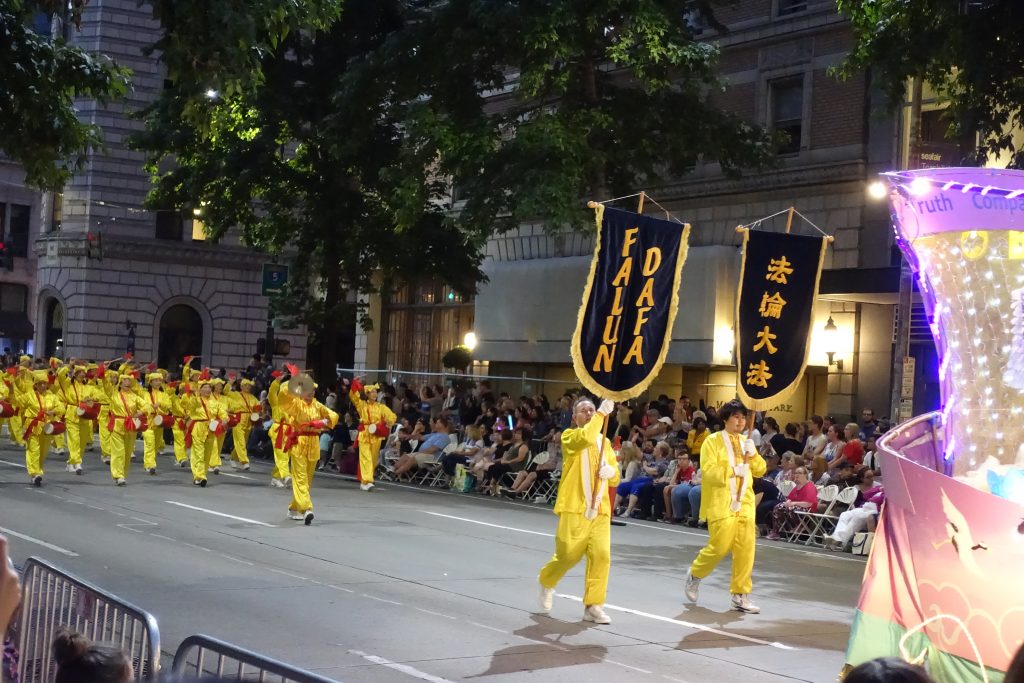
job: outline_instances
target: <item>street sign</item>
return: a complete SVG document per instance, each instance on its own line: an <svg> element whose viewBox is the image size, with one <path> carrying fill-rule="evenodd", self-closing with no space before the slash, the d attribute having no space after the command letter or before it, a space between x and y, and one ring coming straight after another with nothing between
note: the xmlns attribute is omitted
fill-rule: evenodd
<svg viewBox="0 0 1024 683"><path fill-rule="evenodd" d="M915 381L915 369L916 361L914 357L904 357L903 362L903 374L901 380L901 398L906 399L913 399L914 395Z"/></svg>
<svg viewBox="0 0 1024 683"><path fill-rule="evenodd" d="M264 263L262 269L262 295L265 296L280 294L283 290L288 281L289 269L288 265L273 263Z"/></svg>

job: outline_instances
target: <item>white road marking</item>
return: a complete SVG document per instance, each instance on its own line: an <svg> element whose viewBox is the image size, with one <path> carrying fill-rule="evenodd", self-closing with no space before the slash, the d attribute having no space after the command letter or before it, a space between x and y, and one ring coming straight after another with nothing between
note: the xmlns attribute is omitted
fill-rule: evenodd
<svg viewBox="0 0 1024 683"><path fill-rule="evenodd" d="M669 676L663 674L662 677L663 678L667 680L672 681L675 683L688 683L687 681Z"/></svg>
<svg viewBox="0 0 1024 683"><path fill-rule="evenodd" d="M231 519L270 528L277 528L276 525L265 523L260 521L233 515L212 510L179 502L167 500L166 503L193 510L203 512L217 516Z"/></svg>
<svg viewBox="0 0 1024 683"><path fill-rule="evenodd" d="M429 614L437 616L451 620L455 620L458 619L454 616L448 615L418 607L414 608L418 611Z"/></svg>
<svg viewBox="0 0 1024 683"><path fill-rule="evenodd" d="M102 511L106 511L105 508L100 507L89 504L86 503L85 506L95 510Z"/></svg>
<svg viewBox="0 0 1024 683"><path fill-rule="evenodd" d="M475 622L469 622L471 625L490 630L507 635L511 635L510 633L501 629L482 624Z"/></svg>
<svg viewBox="0 0 1024 683"><path fill-rule="evenodd" d="M4 460L0 460L0 463L4 464L20 469L26 469L25 464L16 463Z"/></svg>
<svg viewBox="0 0 1024 683"><path fill-rule="evenodd" d="M164 540L172 542L177 542L177 540L173 538L159 534L154 533L150 533L151 536Z"/></svg>
<svg viewBox="0 0 1024 683"><path fill-rule="evenodd" d="M219 554L224 558L232 561L244 564L250 566L255 566L254 563L238 558L229 555L223 554Z"/></svg>
<svg viewBox="0 0 1024 683"><path fill-rule="evenodd" d="M250 480L254 478L244 475L222 472L221 475L222 476Z"/></svg>
<svg viewBox="0 0 1024 683"><path fill-rule="evenodd" d="M206 552L212 552L211 549L207 548L197 545L186 542L181 542L186 546Z"/></svg>
<svg viewBox="0 0 1024 683"><path fill-rule="evenodd" d="M269 571L304 581L308 580L306 577L291 573L281 570L274 568L268 568Z"/></svg>
<svg viewBox="0 0 1024 683"><path fill-rule="evenodd" d="M41 546L70 557L79 557L78 553L72 551L41 540L28 535L17 532L0 526L0 531L9 536L12 536Z"/></svg>
<svg viewBox="0 0 1024 683"><path fill-rule="evenodd" d="M612 660L603 658L592 654L593 659L602 662L614 665L646 674L651 674L651 671L643 669L619 662Z"/></svg>
<svg viewBox="0 0 1024 683"><path fill-rule="evenodd" d="M784 650L796 651L800 649L774 641L767 641L690 622L609 604L605 604L604 609L627 613L663 622L675 624L702 631L757 644L769 646ZM582 597L557 593L559 597L582 603Z"/></svg>
<svg viewBox="0 0 1024 683"><path fill-rule="evenodd" d="M327 587L344 592L350 593L354 593L354 590L349 589L341 587L335 585L327 584Z"/></svg>
<svg viewBox="0 0 1024 683"><path fill-rule="evenodd" d="M372 655L356 650L349 650L349 653L357 655L371 662L403 673L418 679L428 681L432 683L454 683L448 679L442 678L414 668L408 665L396 663L378 656Z"/></svg>
<svg viewBox="0 0 1024 683"><path fill-rule="evenodd" d="M490 527L497 528L546 537L553 538L554 534L506 526L450 515L422 510L418 510L418 512L425 514L446 518L467 522Z"/></svg>
<svg viewBox="0 0 1024 683"><path fill-rule="evenodd" d="M362 596L370 599L386 603L392 604L398 606L402 606L402 603L386 599L376 596L370 594L362 593Z"/></svg>
<svg viewBox="0 0 1024 683"><path fill-rule="evenodd" d="M118 524L117 527L137 533L145 533L141 530L132 528L133 525L122 524Z"/></svg>

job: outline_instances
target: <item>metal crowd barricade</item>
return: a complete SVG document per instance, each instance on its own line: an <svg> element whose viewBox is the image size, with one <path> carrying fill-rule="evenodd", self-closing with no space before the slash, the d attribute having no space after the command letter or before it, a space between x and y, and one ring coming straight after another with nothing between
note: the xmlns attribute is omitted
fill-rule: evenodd
<svg viewBox="0 0 1024 683"><path fill-rule="evenodd" d="M137 680L154 680L159 670L160 644L159 632L156 620L152 615L89 583L73 576L44 560L32 557L25 562L22 578L23 594L21 610L15 626L19 651L19 683L50 683L56 676L56 664L52 656L52 643L62 627L78 632L93 641L119 646L131 659Z"/></svg>
<svg viewBox="0 0 1024 683"><path fill-rule="evenodd" d="M212 676L219 679L256 681L272 683L338 683L334 680L202 634L187 637L179 646L174 656L172 667L173 674L183 674L204 677Z"/></svg>

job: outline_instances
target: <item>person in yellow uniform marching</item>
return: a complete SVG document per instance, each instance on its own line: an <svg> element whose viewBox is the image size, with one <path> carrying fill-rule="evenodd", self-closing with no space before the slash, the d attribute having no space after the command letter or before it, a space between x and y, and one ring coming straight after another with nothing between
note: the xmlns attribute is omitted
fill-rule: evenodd
<svg viewBox="0 0 1024 683"><path fill-rule="evenodd" d="M51 429L62 422L66 406L58 395L50 391L50 373L46 370L29 371L19 368L19 377L22 383L15 382L17 402L22 409L25 429L22 436L26 446L26 468L33 485L38 487L42 485L44 472L43 461L49 449Z"/></svg>
<svg viewBox="0 0 1024 683"><path fill-rule="evenodd" d="M219 410L226 416L223 430L214 435L216 442L216 446L212 452L212 457L208 459L208 468L215 474L220 474L220 468L223 463L221 456L228 429L230 428L230 415L228 402L223 392L225 383L223 379L219 378L212 378L210 381L213 392L211 398Z"/></svg>
<svg viewBox="0 0 1024 683"><path fill-rule="evenodd" d="M100 406L97 422L100 439L101 461L108 465L111 461L111 432L108 426L110 422L110 414L108 384L107 374L109 370L109 365L113 362L104 362L99 365L96 373L94 395L96 401Z"/></svg>
<svg viewBox="0 0 1024 683"><path fill-rule="evenodd" d="M9 434L11 439L14 444L20 447L25 447L26 443L24 437L24 425L22 417L22 412L19 408L8 420ZM21 355L17 369L13 368L12 378L10 387L12 396L19 392L26 393L30 386L18 386L18 379L22 370L31 371L31 358L26 355Z"/></svg>
<svg viewBox="0 0 1024 683"><path fill-rule="evenodd" d="M374 472L378 462L379 453L382 443L388 438L390 428L396 421L396 416L389 408L377 401L379 385L375 384L366 386L357 378L352 380L349 397L359 416L357 443L359 458L357 476L362 491L371 491L374 487ZM365 391L366 399L362 398L361 391Z"/></svg>
<svg viewBox="0 0 1024 683"><path fill-rule="evenodd" d="M12 442L17 444L14 438L15 434L14 423L10 421L13 417L18 416L20 411L14 400L13 384L11 379L11 375L5 373L0 381L0 400L3 404L3 416L0 420L0 424L6 424L8 429L8 435ZM13 367L10 370L16 371Z"/></svg>
<svg viewBox="0 0 1024 683"><path fill-rule="evenodd" d="M746 425L746 409L737 399L719 409L718 414L726 428L708 437L701 447L700 459L702 482L700 518L708 520L709 540L693 562L686 577L685 593L689 602L696 603L700 583L728 553L732 553L732 572L730 586L733 609L755 615L761 610L750 601L755 550L755 498L751 478L763 476L767 468L753 441L743 435Z"/></svg>
<svg viewBox="0 0 1024 683"><path fill-rule="evenodd" d="M214 461L214 452L217 447L217 433L225 430L228 417L220 403L213 398L213 384L205 372L200 377L197 392L192 392L190 387L186 389L188 393L183 397L182 405L188 416L186 443L191 449L190 462L195 485L202 487L207 486L207 473Z"/></svg>
<svg viewBox="0 0 1024 683"><path fill-rule="evenodd" d="M283 420L292 427L286 449L292 460L292 483L293 497L289 507L289 519L304 521L307 526L314 520L313 505L310 494L311 482L320 456L319 439L321 431L333 429L337 423L339 415L314 399L315 384L309 375L298 373L297 368L289 368L291 375L286 388L279 393Z"/></svg>
<svg viewBox="0 0 1024 683"><path fill-rule="evenodd" d="M170 425L173 419L172 412L172 401L170 395L164 391L165 385L164 375L160 372L150 372L145 377L148 388L143 397L149 404L152 417L147 428L143 433L144 451L144 467L150 475L156 475L156 456L162 451L164 443L163 436L163 430Z"/></svg>
<svg viewBox="0 0 1024 683"><path fill-rule="evenodd" d="M173 448L176 465L181 468L189 467L189 457L186 445L186 423L187 415L183 403L183 397L180 392L185 385L177 382L170 382L168 392L171 408L171 413L174 418L172 427L173 443Z"/></svg>
<svg viewBox="0 0 1024 683"><path fill-rule="evenodd" d="M563 467L554 512L559 518L555 541L555 553L539 573L541 612L548 613L552 608L555 587L562 577L585 556L586 564L583 620L607 625L610 621L603 609L611 561L610 546L611 508L608 489L617 485L621 477L611 442L602 433L603 422L616 408L610 400L604 400L596 411L594 402L587 398L580 398L572 408L575 427L562 431Z"/></svg>
<svg viewBox="0 0 1024 683"><path fill-rule="evenodd" d="M233 414L232 421L236 423L232 429L233 445L233 451L230 463L232 467L236 469L240 467L244 470L250 470L250 465L247 450L247 442L254 424L259 420L260 412L260 406L257 397L253 394L254 382L246 378L242 378L239 383L239 391L226 390L225 395L227 399L229 411Z"/></svg>
<svg viewBox="0 0 1024 683"><path fill-rule="evenodd" d="M97 414L98 406L95 401L94 389L88 382L88 371L85 365L75 364L62 366L57 372L57 385L61 397L66 405L64 420L66 428L65 434L68 452L67 471L82 475L82 459L87 445L86 440L91 434L92 415Z"/></svg>
<svg viewBox="0 0 1024 683"><path fill-rule="evenodd" d="M291 483L292 479L289 473L289 457L285 447L290 434L291 428L283 419L281 396L282 382L288 382L291 375L283 375L275 372L276 376L269 388L267 399L271 409L271 416L273 423L268 434L271 440L274 454L274 466L271 477L271 486L282 488Z"/></svg>
<svg viewBox="0 0 1024 683"><path fill-rule="evenodd" d="M151 407L137 391L137 380L129 367L123 367L121 372L115 373L109 370L104 372L103 385L107 395L109 406L106 429L109 433L110 463L111 476L117 486L124 486L129 465L134 452L134 447L138 431L152 411Z"/></svg>

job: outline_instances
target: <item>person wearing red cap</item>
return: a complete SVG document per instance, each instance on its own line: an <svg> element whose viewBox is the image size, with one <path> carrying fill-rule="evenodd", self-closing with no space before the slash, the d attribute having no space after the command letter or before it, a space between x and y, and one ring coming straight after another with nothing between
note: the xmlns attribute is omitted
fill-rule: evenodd
<svg viewBox="0 0 1024 683"><path fill-rule="evenodd" d="M387 438L391 427L397 419L394 413L386 406L377 401L379 384L365 385L357 377L351 381L349 397L359 416L357 443L359 456L358 475L361 490L368 491L373 489L374 472L377 465L381 445Z"/></svg>

